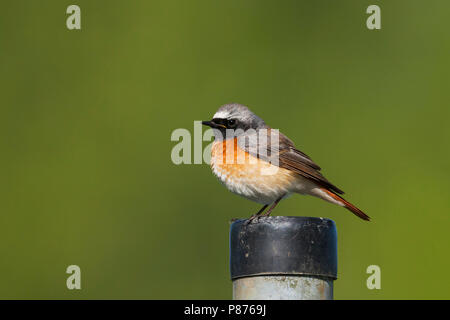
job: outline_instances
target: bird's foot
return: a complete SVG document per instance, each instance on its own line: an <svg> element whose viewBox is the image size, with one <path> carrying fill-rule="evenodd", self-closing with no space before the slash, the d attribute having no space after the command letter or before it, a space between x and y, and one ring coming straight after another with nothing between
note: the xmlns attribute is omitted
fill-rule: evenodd
<svg viewBox="0 0 450 320"><path fill-rule="evenodd" d="M256 219L256 222L258 222L260 215L256 214L253 215L249 218L246 220L245 225L247 225L251 223L252 221Z"/></svg>
<svg viewBox="0 0 450 320"><path fill-rule="evenodd" d="M240 219L238 218L233 218L228 222L231 224Z"/></svg>

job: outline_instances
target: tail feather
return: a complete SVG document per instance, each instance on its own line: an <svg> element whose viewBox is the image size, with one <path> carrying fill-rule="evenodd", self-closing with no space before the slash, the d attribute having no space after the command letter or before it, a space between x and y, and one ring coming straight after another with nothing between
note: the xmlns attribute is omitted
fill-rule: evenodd
<svg viewBox="0 0 450 320"><path fill-rule="evenodd" d="M360 218L367 221L370 221L370 217L358 208L340 196L324 188L321 188L322 191L339 203L344 207Z"/></svg>

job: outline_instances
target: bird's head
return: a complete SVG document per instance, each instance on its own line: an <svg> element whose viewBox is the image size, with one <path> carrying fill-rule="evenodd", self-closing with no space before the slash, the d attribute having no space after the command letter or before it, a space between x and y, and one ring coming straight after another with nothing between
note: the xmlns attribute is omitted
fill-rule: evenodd
<svg viewBox="0 0 450 320"><path fill-rule="evenodd" d="M235 104L227 104L220 107L210 121L202 121L202 124L217 130L216 138L221 135L221 137L237 137L243 134L250 129L256 130L267 127L264 121L243 105L233 103Z"/></svg>

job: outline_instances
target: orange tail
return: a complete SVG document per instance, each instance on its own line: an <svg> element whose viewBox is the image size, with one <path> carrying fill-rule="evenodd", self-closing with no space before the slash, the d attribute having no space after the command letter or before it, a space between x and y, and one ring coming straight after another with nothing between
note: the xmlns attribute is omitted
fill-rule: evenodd
<svg viewBox="0 0 450 320"><path fill-rule="evenodd" d="M367 215L362 211L352 204L344 199L340 196L324 188L321 188L321 190L338 202L342 203L344 207L360 218L367 221L370 221L370 217Z"/></svg>

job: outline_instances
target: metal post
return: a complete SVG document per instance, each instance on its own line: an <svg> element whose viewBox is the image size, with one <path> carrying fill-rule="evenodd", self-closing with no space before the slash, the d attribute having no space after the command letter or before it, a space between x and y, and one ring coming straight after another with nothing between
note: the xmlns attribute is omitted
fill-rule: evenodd
<svg viewBox="0 0 450 320"><path fill-rule="evenodd" d="M238 220L232 223L230 233L230 268L233 285L233 299L238 300L329 300L333 299L333 282L337 277L337 235L335 223L329 219L306 217L278 217L262 217L257 221L246 224L246 220Z"/></svg>

